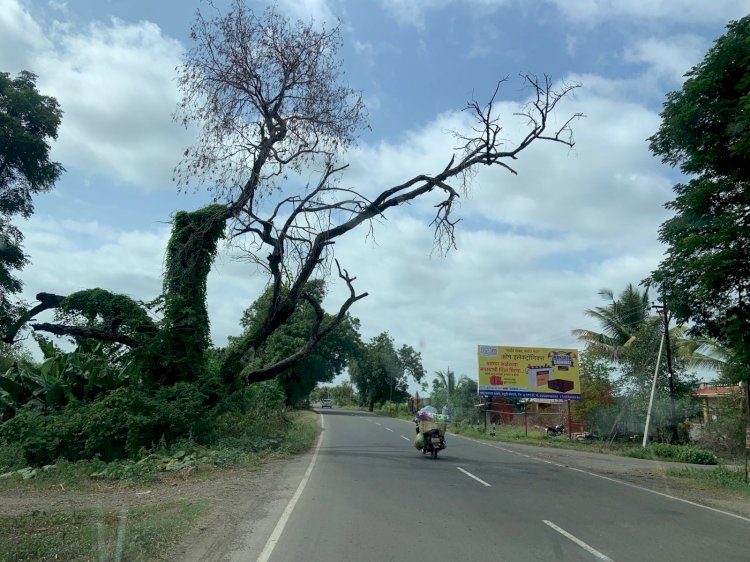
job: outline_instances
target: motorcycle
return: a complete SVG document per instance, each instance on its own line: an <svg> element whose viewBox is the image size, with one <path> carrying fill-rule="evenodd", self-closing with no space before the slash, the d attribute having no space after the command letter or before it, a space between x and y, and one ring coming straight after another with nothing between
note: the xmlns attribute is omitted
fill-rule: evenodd
<svg viewBox="0 0 750 562"><path fill-rule="evenodd" d="M420 420L416 417L415 420L417 437L415 441L415 446L422 451L422 454L430 453L433 459L437 459L438 452L446 448L446 444L444 434L444 425L442 431L440 426L432 427L420 427ZM426 429L422 433L420 429ZM420 433L422 438L420 441ZM434 426L436 424L429 424Z"/></svg>
<svg viewBox="0 0 750 562"><path fill-rule="evenodd" d="M557 424L553 426L547 425L545 423L545 435L553 437L558 436L564 434L566 431L564 424Z"/></svg>

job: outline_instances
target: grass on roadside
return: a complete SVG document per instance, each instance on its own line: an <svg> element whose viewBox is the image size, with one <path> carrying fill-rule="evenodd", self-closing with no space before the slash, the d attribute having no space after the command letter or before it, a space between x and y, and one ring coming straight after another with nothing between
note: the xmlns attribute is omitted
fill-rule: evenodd
<svg viewBox="0 0 750 562"><path fill-rule="evenodd" d="M104 483L110 485L114 482L127 487L138 487L185 478L204 478L224 468L253 470L266 459L284 457L300 453L312 446L317 434L317 415L310 411L285 412L285 417L274 420L259 420L246 416L238 416L225 420L220 437L215 445L208 447L187 440L178 442L169 447L160 448L138 460L125 460L108 463L98 460L71 462L61 460L49 467L30 469L0 478L0 491L24 489L47 490L98 490Z"/></svg>
<svg viewBox="0 0 750 562"><path fill-rule="evenodd" d="M745 481L744 471L731 470L721 466L714 469L706 470L692 468L670 469L666 471L667 476L673 477L703 489L728 491L743 496L750 497L750 486Z"/></svg>
<svg viewBox="0 0 750 562"><path fill-rule="evenodd" d="M70 512L54 512L34 511L24 515L0 516L0 562L64 560L68 561L99 560L113 560L119 550L121 560L142 561L153 559L174 543L176 538L196 521L207 509L206 504L182 501L131 509L123 512L111 510L83 509Z"/></svg>
<svg viewBox="0 0 750 562"><path fill-rule="evenodd" d="M104 486L140 486L157 483L166 484L176 479L209 477L222 469L252 469L268 459L291 456L311 448L318 433L317 415L310 411L286 413L283 426L266 420L233 419L227 421L220 440L213 449L184 442L144 457L141 462L121 461L107 464L101 461L59 462L46 469L38 468L34 476L26 479L17 474L0 479L0 491L9 489L60 490L96 490ZM82 509L67 511L46 511L34 510L22 515L0 515L0 562L63 560L114 560L119 536L123 537L120 560L141 561L158 559L165 550L191 529L210 506L202 502L177 501L130 509L124 515L124 534L120 532L123 514L118 510ZM264 424L260 437L256 429ZM165 461L175 469L164 468Z"/></svg>
<svg viewBox="0 0 750 562"><path fill-rule="evenodd" d="M493 440L555 448L567 449L655 460L674 462L682 462L696 464L717 464L718 460L714 454L706 450L691 446L679 446L655 443L644 449L637 443L612 442L604 440L588 440L584 441L570 440L567 435L548 437L544 433L530 429L527 436L524 428L513 426L496 426L496 435L492 436L481 431L477 431L472 425L460 422L449 425L449 431L458 434L479 439Z"/></svg>

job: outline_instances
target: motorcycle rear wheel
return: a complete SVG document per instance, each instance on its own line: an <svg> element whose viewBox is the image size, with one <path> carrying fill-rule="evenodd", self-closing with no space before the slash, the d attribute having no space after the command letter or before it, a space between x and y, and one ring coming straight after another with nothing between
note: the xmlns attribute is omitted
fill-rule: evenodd
<svg viewBox="0 0 750 562"><path fill-rule="evenodd" d="M432 454L433 460L436 460L438 456L438 449L433 449Z"/></svg>

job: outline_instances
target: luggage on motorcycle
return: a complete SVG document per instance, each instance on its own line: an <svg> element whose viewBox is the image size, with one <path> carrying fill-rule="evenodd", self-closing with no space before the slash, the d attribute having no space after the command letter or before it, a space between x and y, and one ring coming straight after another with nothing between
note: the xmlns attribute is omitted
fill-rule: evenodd
<svg viewBox="0 0 750 562"><path fill-rule="evenodd" d="M420 421L419 426L420 433L427 433L431 431L436 430L439 432L440 436L444 436L446 429L446 425L437 423L432 421Z"/></svg>

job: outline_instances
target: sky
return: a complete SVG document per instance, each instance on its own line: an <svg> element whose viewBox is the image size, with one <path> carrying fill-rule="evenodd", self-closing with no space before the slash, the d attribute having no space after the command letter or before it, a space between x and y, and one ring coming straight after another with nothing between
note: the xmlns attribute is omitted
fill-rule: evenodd
<svg viewBox="0 0 750 562"><path fill-rule="evenodd" d="M680 88L686 72L700 61L729 21L749 14L749 0L279 0L277 10L304 21L341 22L344 81L363 93L371 123L348 153L344 182L368 193L380 191L421 173L437 173L448 163L456 144L450 132L466 126L466 101L488 99L500 78L511 78L499 91L499 105L509 142L523 131L514 115L528 98L518 73L549 74L556 83L577 82L582 86L557 109L557 120L581 111L586 117L573 123L575 147L538 142L520 155L514 176L499 168L481 170L460 202L456 249L442 257L434 251L429 199L390 212L371 232L354 230L336 243L336 256L369 295L350 311L360 319L363 339L388 331L398 345L408 344L420 352L430 382L435 371L447 369L476 378L478 344L577 348L571 329L598 327L583 311L604 304L597 291L606 287L618 293L629 283L640 283L658 264L664 252L657 235L679 174L650 154L647 139L660 127L659 111L667 93ZM200 0L38 0L0 0L0 71L37 73L39 91L57 98L65 114L51 156L67 170L52 192L36 197L34 217L20 223L31 262L21 273L27 301L40 291L62 294L97 286L149 301L159 294L172 213L199 208L212 200L209 192L180 193L170 178L192 134L171 119L179 97L174 70L191 44L188 31L197 9L211 9ZM224 245L207 282L212 341L219 347L239 331L240 316L265 287L268 279ZM333 312L346 297L345 287L332 278L324 306ZM267 3L247 1L254 9L263 10Z"/></svg>

